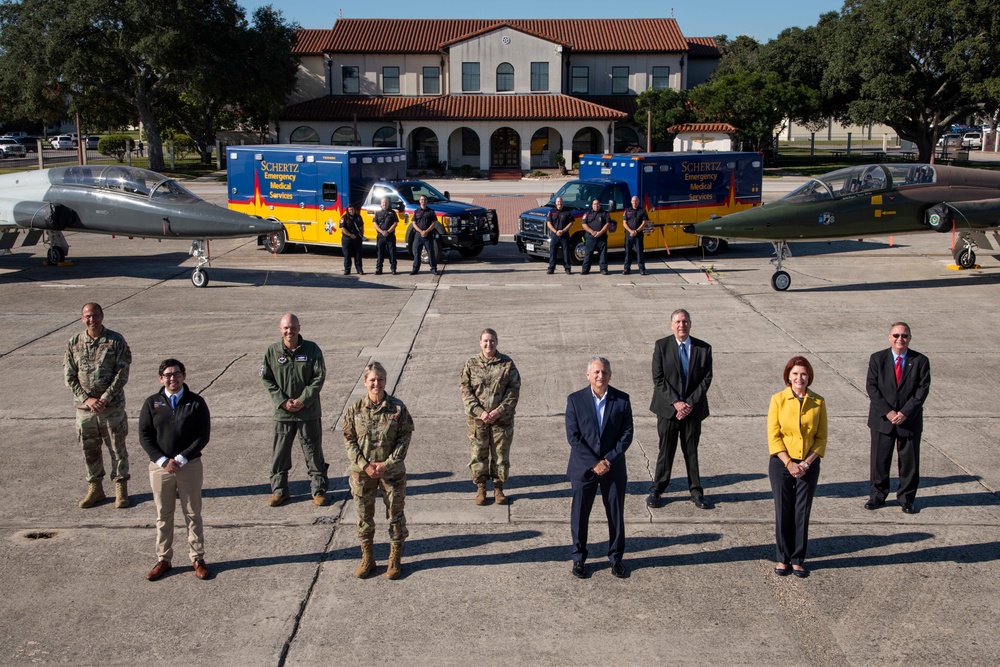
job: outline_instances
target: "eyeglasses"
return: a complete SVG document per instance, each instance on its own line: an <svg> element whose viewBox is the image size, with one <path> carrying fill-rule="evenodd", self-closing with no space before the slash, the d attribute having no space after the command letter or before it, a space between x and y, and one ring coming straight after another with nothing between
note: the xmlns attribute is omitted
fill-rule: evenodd
<svg viewBox="0 0 1000 667"><path fill-rule="evenodd" d="M183 377L184 373L165 373L160 376L166 379L171 379L177 377Z"/></svg>
<svg viewBox="0 0 1000 667"><path fill-rule="evenodd" d="M891 334L892 338L897 339L908 339L910 338L910 334L902 333L895 333Z"/></svg>

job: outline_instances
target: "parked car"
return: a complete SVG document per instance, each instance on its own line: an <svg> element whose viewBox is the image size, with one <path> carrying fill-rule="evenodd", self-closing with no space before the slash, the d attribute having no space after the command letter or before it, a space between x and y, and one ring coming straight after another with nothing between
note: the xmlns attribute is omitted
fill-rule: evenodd
<svg viewBox="0 0 1000 667"><path fill-rule="evenodd" d="M77 140L71 135L65 134L67 135L59 135L50 139L50 144L52 148L57 150L66 149L70 150L77 147Z"/></svg>
<svg viewBox="0 0 1000 667"><path fill-rule="evenodd" d="M12 131L4 134L2 138L6 138L19 139L27 136L27 133L23 131Z"/></svg>
<svg viewBox="0 0 1000 667"><path fill-rule="evenodd" d="M0 139L0 157L6 158L21 157L25 157L26 153L25 147L19 143L16 139L4 137Z"/></svg>
<svg viewBox="0 0 1000 667"><path fill-rule="evenodd" d="M948 132L940 137L937 143L937 147L952 146L960 144L962 140L963 134L956 132Z"/></svg>
<svg viewBox="0 0 1000 667"><path fill-rule="evenodd" d="M25 148L26 152L38 152L38 143L39 137L31 136L26 136L15 139Z"/></svg>
<svg viewBox="0 0 1000 667"><path fill-rule="evenodd" d="M85 137L85 146L87 150L97 150L100 137L96 135L89 135Z"/></svg>
<svg viewBox="0 0 1000 667"><path fill-rule="evenodd" d="M966 132L962 138L962 146L964 147L977 149L982 148L982 134L979 132Z"/></svg>

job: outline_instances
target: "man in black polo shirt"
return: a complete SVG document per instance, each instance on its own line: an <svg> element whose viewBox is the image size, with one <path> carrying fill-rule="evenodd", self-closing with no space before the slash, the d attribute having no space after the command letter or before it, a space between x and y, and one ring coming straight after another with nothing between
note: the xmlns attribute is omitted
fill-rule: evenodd
<svg viewBox="0 0 1000 667"><path fill-rule="evenodd" d="M437 235L436 227L437 219L435 212L427 206L427 196L421 196L419 200L420 207L413 215L412 223L415 233L413 245L414 260L411 275L416 275L419 271L421 259L421 249L426 249L428 256L428 262L432 274L438 275L434 248Z"/></svg>
<svg viewBox="0 0 1000 667"><path fill-rule="evenodd" d="M644 237L646 226L650 224L649 219L637 196L633 196L631 200L631 206L623 212L623 221L625 229L625 244L624 275L630 275L633 256L637 259L638 267L641 275L647 275L644 258Z"/></svg>
<svg viewBox="0 0 1000 667"><path fill-rule="evenodd" d="M571 274L570 255L570 244L569 235L574 218L571 212L563 208L564 203L562 197L556 197L555 208L549 211L546 220L546 224L549 231L549 263L547 273L553 275L555 268L557 248L561 248L564 268L566 274Z"/></svg>
<svg viewBox="0 0 1000 667"><path fill-rule="evenodd" d="M381 210L375 213L374 222L377 234L376 241L377 252L376 267L376 275L382 275L384 260L388 257L392 274L396 275L397 270L396 253L396 243L395 232L398 222L398 217L395 211L390 208L390 198L386 196L381 199Z"/></svg>
<svg viewBox="0 0 1000 667"><path fill-rule="evenodd" d="M589 273L594 250L599 250L599 263L601 274L608 275L607 258L607 235L611 226L611 221L607 212L603 211L599 199L593 199L591 210L584 215L582 223L584 232L586 236L585 241L586 249L581 272L584 276Z"/></svg>

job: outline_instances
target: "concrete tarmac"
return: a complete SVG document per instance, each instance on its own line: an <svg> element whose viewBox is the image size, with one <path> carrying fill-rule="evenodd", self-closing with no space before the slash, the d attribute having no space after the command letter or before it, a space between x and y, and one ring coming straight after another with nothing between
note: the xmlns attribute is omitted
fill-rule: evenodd
<svg viewBox="0 0 1000 667"><path fill-rule="evenodd" d="M210 287L194 289L186 244L70 234L72 266L42 267L43 252L17 249L0 263L0 562L5 600L0 607L0 664L275 666L324 664L489 665L669 664L686 665L994 665L1000 648L996 625L1000 571L1000 454L995 446L1000 355L995 346L1000 261L981 251L979 270L950 271L949 236L931 233L888 240L792 244L790 292L771 290L768 244L738 244L710 259L695 250L649 254L650 276L621 275L621 254L611 253L611 276L545 275L545 263L526 260L509 241L488 249L475 261L449 254L441 277L407 275L410 259L400 257L401 276L373 276L374 257L365 255L366 276L342 276L340 251L314 249L272 257L249 240L213 241ZM144 579L154 561L154 508L136 419L144 398L158 389L156 365L170 355L188 364L188 385L206 398L213 414L212 440L204 452L207 561L215 573L207 582L193 577L179 511L173 572L155 584ZM567 393L585 386L586 361L597 353L613 360L612 385L631 394L637 428L628 464L626 580L610 576L603 508L596 503L591 528L591 579L571 577L564 412ZM339 420L350 398L361 396L360 373L373 358L390 368L389 389L409 406L417 425L407 460L409 529L400 581L384 579L388 542L383 514L376 512L378 576L361 582L351 575L360 557ZM128 338L134 359L127 389L132 508L77 508L86 486L69 390L63 385L62 354L88 300L104 305L107 326ZM817 371L813 388L830 403L830 440L812 513L807 580L774 576L773 502L767 476L766 411L788 357L806 355ZM903 515L893 500L876 512L865 511L870 461L865 378L869 353L887 346L888 325L899 318L911 323L914 348L930 356L933 381L926 411L916 515ZM292 502L269 508L270 404L257 376L263 351L278 338L278 319L289 309L300 315L303 336L324 348L329 375L322 394L332 505L314 507L300 450L293 452ZM688 499L682 461L676 461L663 508L644 507L657 449L649 364L655 339L669 334L668 315L679 306L691 310L694 335L714 345L715 373L700 451L702 480L714 510L698 510ZM508 506L475 507L457 375L485 326L499 330L499 349L514 358L524 379L515 430ZM223 184L202 184L198 188L224 199Z"/></svg>

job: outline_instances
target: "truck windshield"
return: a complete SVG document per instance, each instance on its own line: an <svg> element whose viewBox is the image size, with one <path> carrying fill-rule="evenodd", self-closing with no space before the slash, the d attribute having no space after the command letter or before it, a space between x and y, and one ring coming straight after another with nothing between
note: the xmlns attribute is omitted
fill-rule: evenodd
<svg viewBox="0 0 1000 667"><path fill-rule="evenodd" d="M396 184L396 188L399 194L409 203L416 204L419 200L421 196L426 196L429 204L449 201L445 196L427 183L420 181L414 181L412 182L404 182Z"/></svg>
<svg viewBox="0 0 1000 667"><path fill-rule="evenodd" d="M590 207L593 200L599 198L602 189L602 185L578 181L573 181L565 184L550 200L548 206L555 206L555 200L560 196L563 200L564 208L571 209L586 209Z"/></svg>

